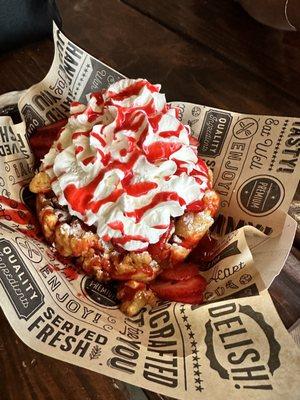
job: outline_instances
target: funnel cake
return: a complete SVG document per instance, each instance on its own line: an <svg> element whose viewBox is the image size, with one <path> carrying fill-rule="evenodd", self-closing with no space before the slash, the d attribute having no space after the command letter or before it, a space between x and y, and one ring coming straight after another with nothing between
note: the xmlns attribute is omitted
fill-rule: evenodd
<svg viewBox="0 0 300 400"><path fill-rule="evenodd" d="M188 293L182 291L168 298L168 289L162 294L157 285L163 277L164 270L180 266L187 272L191 270L189 265L183 264L189 254L207 232L212 224L219 205L219 197L212 188L212 174L203 160L197 156L197 141L191 136L189 127L179 121L176 108L167 104L164 94L159 93L160 87L142 79L122 79L104 91L91 94L87 105L75 102L71 104L69 120L61 129L51 148L42 160L40 170L30 183L30 190L37 194L36 204L38 217L46 240L64 257L70 257L79 268L99 281L118 280L118 297L121 302L121 309L129 316L135 315L146 304L154 305L157 297L180 301L191 300L200 302L204 285L198 285L199 278L181 274L194 282L192 286L187 283Z"/></svg>

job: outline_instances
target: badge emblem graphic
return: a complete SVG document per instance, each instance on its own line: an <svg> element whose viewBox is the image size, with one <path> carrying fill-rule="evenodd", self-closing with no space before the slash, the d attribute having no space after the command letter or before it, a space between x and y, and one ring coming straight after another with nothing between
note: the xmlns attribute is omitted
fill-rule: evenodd
<svg viewBox="0 0 300 400"><path fill-rule="evenodd" d="M244 212L252 216L265 216L275 211L283 201L285 193L282 183L277 179L271 176L265 175L253 177L246 181L239 189L237 193L237 198L239 205Z"/></svg>
<svg viewBox="0 0 300 400"><path fill-rule="evenodd" d="M255 119L251 118L243 118L236 122L236 123L233 128L233 134L236 138L241 139L247 139L252 137L257 132L258 128L258 123Z"/></svg>

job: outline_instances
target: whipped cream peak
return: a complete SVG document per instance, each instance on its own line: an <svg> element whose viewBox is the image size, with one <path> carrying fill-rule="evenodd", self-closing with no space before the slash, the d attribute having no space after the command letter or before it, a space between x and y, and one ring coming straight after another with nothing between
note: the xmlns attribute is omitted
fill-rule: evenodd
<svg viewBox="0 0 300 400"><path fill-rule="evenodd" d="M160 93L160 85L154 85L143 79L122 79L103 91L91 94L87 106L77 102L71 104L68 122L48 153L43 159L41 168L50 176L52 189L61 205L67 206L70 214L78 217L88 225L95 225L100 238L117 245L128 251L145 251L149 244L157 243L162 235L168 230L172 219L181 216L187 211L197 212L203 209L201 201L206 190L212 188L207 166L197 155L196 139L191 138L190 128L182 124L177 117L177 109L166 103L165 95Z"/></svg>

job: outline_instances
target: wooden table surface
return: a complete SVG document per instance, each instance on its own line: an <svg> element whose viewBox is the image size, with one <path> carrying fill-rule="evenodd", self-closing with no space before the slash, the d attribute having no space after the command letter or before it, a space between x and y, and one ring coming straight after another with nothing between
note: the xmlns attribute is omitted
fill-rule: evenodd
<svg viewBox="0 0 300 400"><path fill-rule="evenodd" d="M63 29L67 36L96 57L130 77L144 77L153 82L160 82L168 99L189 101L241 112L293 116L299 115L300 93L300 33L291 33L273 30L257 23L244 12L237 2L226 0L166 0L162 1L150 0L141 1L135 0L57 0L63 20ZM133 399L141 400L162 398L156 395L121 383L100 375L39 354L25 346L15 334L0 311L0 400L7 400L118 400ZM53 44L49 38L0 55L0 94L13 90L25 89L43 78L52 62ZM278 311L286 327L290 327L300 316L300 279L299 256L295 247L283 270L273 283L270 291Z"/></svg>

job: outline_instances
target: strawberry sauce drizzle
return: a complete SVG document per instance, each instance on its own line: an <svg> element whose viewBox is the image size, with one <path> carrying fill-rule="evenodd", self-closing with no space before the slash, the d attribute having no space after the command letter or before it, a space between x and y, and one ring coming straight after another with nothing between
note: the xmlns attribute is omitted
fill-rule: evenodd
<svg viewBox="0 0 300 400"><path fill-rule="evenodd" d="M175 192L162 192L155 195L152 200L149 204L143 207L132 212L128 212L127 211L126 216L130 217L134 217L137 222L139 222L142 218L146 212L150 210L159 204L170 201L174 201L179 203L180 205L184 205L185 203L183 199Z"/></svg>
<svg viewBox="0 0 300 400"><path fill-rule="evenodd" d="M159 93L160 87L153 85L145 80L129 80L127 85L112 85L107 91L91 94L91 100L96 99L96 108L95 100L81 112L75 113L80 109L81 103L75 102L71 106L75 108L71 118L75 121L79 114L84 114L91 129L85 130L81 128L71 134L71 140L75 141L74 152L78 164L99 168L95 177L86 184L70 183L65 186L63 190L64 197L73 211L82 215L82 219L86 220L88 212L98 213L103 205L116 203L123 195L138 198L150 194L153 190L153 195L147 204L132 211L123 210L123 215L139 223L147 212L157 206L171 201L175 202L188 211L195 212L204 210L204 204L202 200L196 200L187 204L183 197L175 191L167 191L155 192L158 186L157 182L142 177L144 171L138 171L142 176L135 181L135 165L141 156L145 156L149 163L156 165L171 159L171 156L187 144L179 138L187 134L193 151L196 154L197 141L190 136L190 130L183 125L178 119L174 129L169 129L163 117L173 106L159 102L155 96L150 96L144 104L140 101L134 102L146 87L152 94ZM194 178L196 183L203 186L203 181L210 187L208 169L204 161L199 158L197 162L193 163L172 157L177 166L174 176L187 175ZM121 232L123 238L113 238L114 242L121 246L131 241L140 241L142 249L150 240L142 235L126 235L124 225L120 220L106 222L109 228ZM106 174L114 170L122 171L123 175L119 182L115 183L109 195L99 200L94 196L98 187L106 178ZM102 124L101 116L105 114L106 109L113 117L113 127L107 132L108 125ZM160 230L165 230L169 229L169 224L157 224L151 227ZM118 143L117 152L112 153L110 140ZM58 151L63 151L60 136L56 145ZM101 237L107 241L112 239L108 233ZM171 175L160 178L166 182L171 179ZM157 139L145 142L149 136L153 135ZM88 146L86 156L80 154L86 150L84 146ZM97 123L98 128L96 133L92 125ZM175 118L172 111L169 118ZM178 117L178 109L174 112ZM200 191L205 193L206 187ZM96 162L100 158L100 164ZM127 106L122 104L123 100ZM109 115L108 120L112 121ZM51 168L52 164L46 167Z"/></svg>

